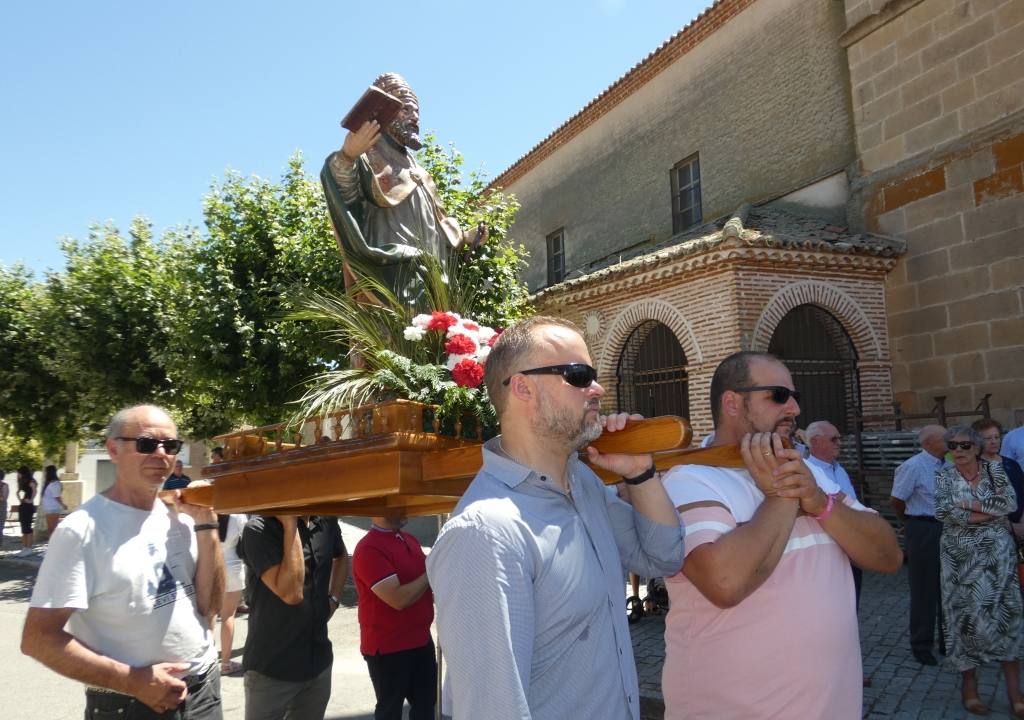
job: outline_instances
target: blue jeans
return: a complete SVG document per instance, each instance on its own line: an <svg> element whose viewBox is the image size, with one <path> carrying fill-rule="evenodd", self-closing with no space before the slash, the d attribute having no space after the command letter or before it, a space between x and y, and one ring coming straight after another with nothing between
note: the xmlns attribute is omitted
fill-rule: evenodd
<svg viewBox="0 0 1024 720"><path fill-rule="evenodd" d="M220 677L219 665L215 664L204 677L189 682L187 697L179 706L163 713L157 712L133 697L113 692L103 692L87 689L84 720L223 720L221 704Z"/></svg>

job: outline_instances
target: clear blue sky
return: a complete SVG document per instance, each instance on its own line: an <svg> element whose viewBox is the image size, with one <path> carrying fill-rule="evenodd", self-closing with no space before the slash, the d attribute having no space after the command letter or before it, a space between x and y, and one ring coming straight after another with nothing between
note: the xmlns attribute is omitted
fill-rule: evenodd
<svg viewBox="0 0 1024 720"><path fill-rule="evenodd" d="M277 179L293 151L304 151L307 172L316 175L324 157L344 139L337 122L378 73L392 70L404 75L420 98L422 128L459 147L470 168L481 168L493 178L704 9L712 0L522 0L514 4L466 1L366 3L179 0L172 2L37 2L9 4L0 33L0 264L21 262L38 271L62 266L59 237L85 237L90 222L112 220L124 230L135 214L150 218L157 233L172 225L201 223L201 197L227 168Z"/></svg>

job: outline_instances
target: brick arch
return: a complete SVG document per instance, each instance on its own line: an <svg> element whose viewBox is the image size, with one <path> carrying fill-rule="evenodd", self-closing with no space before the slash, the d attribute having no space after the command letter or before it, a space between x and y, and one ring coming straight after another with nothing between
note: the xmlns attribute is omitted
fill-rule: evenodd
<svg viewBox="0 0 1024 720"><path fill-rule="evenodd" d="M882 357L881 345L875 329L856 300L845 292L830 285L816 281L804 281L785 286L774 294L757 320L752 336L751 349L759 351L767 351L772 335L785 315L798 306L808 304L819 306L832 314L839 322L850 337L856 349L859 360L874 360Z"/></svg>
<svg viewBox="0 0 1024 720"><path fill-rule="evenodd" d="M598 363L599 374L604 375L614 374L620 356L631 333L642 323L651 320L659 321L668 327L676 337L682 347L688 365L698 365L704 362L703 353L689 322L679 310L665 300L647 299L636 301L628 305L615 317L607 334Z"/></svg>

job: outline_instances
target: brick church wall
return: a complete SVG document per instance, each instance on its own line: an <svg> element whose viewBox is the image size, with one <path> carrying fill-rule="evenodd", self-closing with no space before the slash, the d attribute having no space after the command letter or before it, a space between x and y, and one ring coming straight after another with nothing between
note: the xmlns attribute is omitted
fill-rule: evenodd
<svg viewBox="0 0 1024 720"><path fill-rule="evenodd" d="M538 311L569 318L584 328L606 394L602 406L607 410L618 409L616 367L630 333L646 320L657 320L670 327L682 346L688 363L690 418L696 440L712 430L708 399L711 377L716 365L728 354L743 349L766 350L772 333L786 312L801 304L812 303L829 311L839 320L856 347L864 414L889 412L891 392L885 322L884 274L894 260L811 252L791 253L776 249L733 248L716 250L649 269L643 266L612 279L603 278L583 287L559 286L538 300Z"/></svg>

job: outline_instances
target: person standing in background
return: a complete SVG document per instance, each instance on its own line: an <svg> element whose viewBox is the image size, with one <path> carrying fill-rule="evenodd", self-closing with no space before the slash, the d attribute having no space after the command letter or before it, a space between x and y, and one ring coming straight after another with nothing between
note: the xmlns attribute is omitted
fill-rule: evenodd
<svg viewBox="0 0 1024 720"><path fill-rule="evenodd" d="M32 553L33 537L33 521L36 508L34 501L38 486L31 470L26 466L20 466L17 472L17 494L19 501L18 513L21 530L21 540L23 548L18 554L24 556Z"/></svg>
<svg viewBox="0 0 1024 720"><path fill-rule="evenodd" d="M945 427L930 424L918 431L918 440L922 450L896 468L890 503L897 517L904 521L910 590L910 642L913 655L923 665L938 665L932 651L937 621L939 628L939 652L944 654L945 648L941 608L939 544L943 525L935 516L935 482L937 474L946 465Z"/></svg>
<svg viewBox="0 0 1024 720"><path fill-rule="evenodd" d="M245 584L244 564L238 554L237 550L247 518L240 514L219 514L218 519L218 532L221 542L225 568L225 592L220 610L221 628L220 637L221 643L220 654L222 675L232 675L242 670L241 664L232 659L235 619Z"/></svg>
<svg viewBox="0 0 1024 720"><path fill-rule="evenodd" d="M57 526L61 512L67 511L67 506L62 499L62 484L58 477L57 467L49 464L44 470L44 483L41 495L40 512L44 515L47 526L47 537L51 536Z"/></svg>
<svg viewBox="0 0 1024 720"><path fill-rule="evenodd" d="M397 509L391 515L373 518L371 528L353 551L352 572L359 598L358 611L362 654L367 664L376 697L374 720L401 720L405 700L410 704L409 720L433 720L436 702L437 667L430 627L434 617L433 600L426 573L426 557L415 536L402 530L406 522L405 509Z"/></svg>

